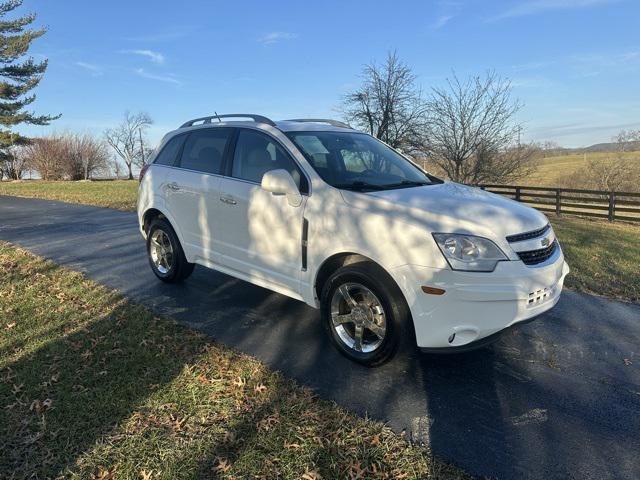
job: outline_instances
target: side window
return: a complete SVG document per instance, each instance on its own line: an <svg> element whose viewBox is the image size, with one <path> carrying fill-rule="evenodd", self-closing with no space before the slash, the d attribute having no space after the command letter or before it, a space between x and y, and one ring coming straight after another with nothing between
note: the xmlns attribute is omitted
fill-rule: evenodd
<svg viewBox="0 0 640 480"><path fill-rule="evenodd" d="M178 155L186 137L185 135L179 135L174 137L167 142L164 147L156 157L153 163L156 164L170 166L174 166L176 162Z"/></svg>
<svg viewBox="0 0 640 480"><path fill-rule="evenodd" d="M267 135L251 130L241 130L237 140L233 162L232 177L259 183L266 172L276 169L284 169L290 172L301 192L307 192L308 188L306 179L295 162L291 158L287 152L274 140Z"/></svg>
<svg viewBox="0 0 640 480"><path fill-rule="evenodd" d="M185 143L180 163L182 168L208 173L217 174L221 174L222 162L226 146L231 135L231 130L226 128L206 128L191 132Z"/></svg>

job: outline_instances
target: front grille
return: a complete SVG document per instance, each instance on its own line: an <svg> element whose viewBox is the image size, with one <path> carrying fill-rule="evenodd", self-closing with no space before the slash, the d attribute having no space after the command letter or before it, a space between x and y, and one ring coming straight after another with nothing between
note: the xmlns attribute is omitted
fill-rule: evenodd
<svg viewBox="0 0 640 480"><path fill-rule="evenodd" d="M521 252L517 252L520 259L527 265L535 265L543 262L550 258L554 253L558 245L555 239L552 244L542 249Z"/></svg>
<svg viewBox="0 0 640 480"><path fill-rule="evenodd" d="M546 224L543 228L536 230L508 236L507 235L506 240L510 243L518 242L522 241L527 240L541 236L545 233L551 228L550 224Z"/></svg>

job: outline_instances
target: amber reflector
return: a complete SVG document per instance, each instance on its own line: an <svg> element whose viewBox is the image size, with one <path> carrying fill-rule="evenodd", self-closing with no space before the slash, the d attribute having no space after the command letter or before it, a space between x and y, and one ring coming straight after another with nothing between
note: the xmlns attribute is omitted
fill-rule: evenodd
<svg viewBox="0 0 640 480"><path fill-rule="evenodd" d="M421 287L424 293L435 295L443 295L446 291L443 289L433 287L423 286Z"/></svg>

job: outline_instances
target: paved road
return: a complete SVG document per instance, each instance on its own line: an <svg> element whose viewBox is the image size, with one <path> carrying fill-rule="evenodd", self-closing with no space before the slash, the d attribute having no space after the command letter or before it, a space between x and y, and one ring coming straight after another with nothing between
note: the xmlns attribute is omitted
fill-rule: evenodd
<svg viewBox="0 0 640 480"><path fill-rule="evenodd" d="M386 421L393 428L430 445L436 455L478 475L502 478L640 478L640 307L573 292L565 292L558 306L540 319L517 330L490 347L466 354L445 356L403 355L383 367L372 370L350 363L333 350L322 331L316 311L299 302L200 267L184 285L168 286L156 280L146 262L143 242L137 231L133 213L40 200L0 197L0 239L10 241L80 271L136 300L256 357L352 411Z"/></svg>

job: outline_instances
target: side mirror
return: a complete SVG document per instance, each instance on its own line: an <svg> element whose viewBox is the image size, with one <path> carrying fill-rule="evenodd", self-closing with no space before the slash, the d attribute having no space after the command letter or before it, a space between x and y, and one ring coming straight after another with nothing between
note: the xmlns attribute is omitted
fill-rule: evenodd
<svg viewBox="0 0 640 480"><path fill-rule="evenodd" d="M263 176L261 183L261 188L275 195L286 195L289 204L294 207L299 206L302 202L302 197L294 180L290 173L283 169L277 169L266 172Z"/></svg>

